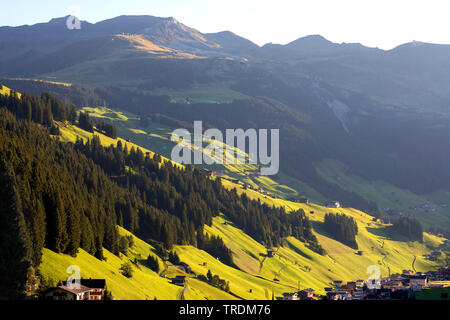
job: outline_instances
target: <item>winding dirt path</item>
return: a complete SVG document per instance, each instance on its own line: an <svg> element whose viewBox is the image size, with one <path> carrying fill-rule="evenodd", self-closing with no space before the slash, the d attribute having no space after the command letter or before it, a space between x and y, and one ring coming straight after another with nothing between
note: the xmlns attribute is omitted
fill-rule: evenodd
<svg viewBox="0 0 450 320"><path fill-rule="evenodd" d="M186 300L185 297L185 293L187 292L188 288L188 287L186 284L180 293L179 298L179 300Z"/></svg>

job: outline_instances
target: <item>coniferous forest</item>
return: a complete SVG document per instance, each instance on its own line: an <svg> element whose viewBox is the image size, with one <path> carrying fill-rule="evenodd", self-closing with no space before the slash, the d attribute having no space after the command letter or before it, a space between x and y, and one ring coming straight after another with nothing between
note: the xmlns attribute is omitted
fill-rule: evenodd
<svg viewBox="0 0 450 320"><path fill-rule="evenodd" d="M103 260L103 247L117 255L121 249L121 239L116 226L120 225L144 239L159 242L168 251L176 244L189 244L200 248L219 258L225 263L232 265L232 254L220 238L204 236L203 225L211 225L213 217L222 213L256 240L268 246L279 246L285 236L293 236L309 244L312 249L322 253L321 248L312 232L311 224L302 210L288 215L282 208L274 208L240 195L234 190L228 192L221 184L220 179L212 180L202 171L191 166L180 168L156 155L152 158L138 149L128 147L120 142L115 146L103 147L98 136L87 142L79 139L74 143L63 143L48 134L53 126L53 120L76 122L76 113L72 105L66 105L50 95L44 94L40 97L22 96L0 97L0 184L1 192L0 254L2 258L0 265L0 288L7 288L8 292L0 292L2 296L17 297L24 293L27 282L39 276L38 271L43 248L75 256L80 248ZM89 116L80 115L80 120L89 122Z"/></svg>
<svg viewBox="0 0 450 320"><path fill-rule="evenodd" d="M357 224L354 218L343 214L337 214L329 213L325 215L324 222L324 227L327 232L331 234L333 238L349 246L354 249L358 249L358 245L355 238L358 232Z"/></svg>
<svg viewBox="0 0 450 320"><path fill-rule="evenodd" d="M401 217L393 221L393 228L395 232L400 234L406 237L410 240L415 240L422 241L423 239L423 228L421 224L417 219L409 217Z"/></svg>

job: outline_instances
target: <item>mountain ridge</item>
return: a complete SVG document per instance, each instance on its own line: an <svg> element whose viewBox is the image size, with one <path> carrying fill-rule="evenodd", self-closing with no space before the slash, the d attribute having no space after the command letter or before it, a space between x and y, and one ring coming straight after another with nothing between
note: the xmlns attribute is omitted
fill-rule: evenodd
<svg viewBox="0 0 450 320"><path fill-rule="evenodd" d="M0 58L0 76L12 78L30 77L79 84L99 88L114 87L127 96L132 95L133 99L125 99L107 94L116 107L131 110L137 114L157 112L175 119L208 120L209 125L217 127L280 127L283 132L283 168L300 180L306 181L328 197L337 196L355 203L356 195L342 192L335 182L325 183L318 175L314 165L328 158L335 159L369 182L381 180L422 195L449 188L450 179L445 160L448 150L440 146L448 144L448 131L450 91L450 61L447 46L437 45L408 45L393 51L385 51L356 44L336 44L318 35L300 38L287 45L257 46L233 33L225 32L203 34L194 29L182 26L174 19L148 16L121 16L96 24L99 31L92 34L114 34L89 39L79 38L75 29L73 38L59 43L56 38L40 43L14 44L0 40L3 54ZM279 114L295 114L300 112L313 119L306 125L292 117L283 122ZM181 54L161 54L152 44ZM275 111L265 98L283 106L282 111ZM155 95L174 97L182 103L175 105L170 98L157 99ZM118 33L122 37L133 41L112 41ZM210 113L215 107L222 117L211 117ZM236 110L236 116L225 111L230 106ZM287 150L289 145L296 145L295 150ZM147 35L141 31L148 26ZM244 110L246 117L238 117ZM61 18L53 23L63 23ZM215 42L220 47L208 45ZM298 170L300 160L303 170Z"/></svg>
<svg viewBox="0 0 450 320"><path fill-rule="evenodd" d="M445 46L449 44L438 44L416 41L400 44L391 49L387 50L366 46L359 43L348 43L344 42L340 43L331 41L319 34L311 34L300 37L284 45L270 42L260 46L256 45L252 41L227 30L213 33L203 33L195 29L186 26L173 17L160 17L149 15L122 15L92 23L81 19L82 28L73 33L87 34L87 32L91 32L92 36L111 35L118 33L134 33L141 32L157 24L165 23L171 25L180 25L184 28L188 28L192 32L197 32L203 36L212 37L216 35L228 36L232 35L248 43L252 43L256 47L263 48L264 46L293 47L300 44L313 43L317 44L319 41L323 44L343 46L350 45L388 52L403 46L416 46L419 44L423 44L439 46ZM53 18L46 22L42 22L29 25L11 26L0 26L0 41L5 32L28 32L26 31L40 32L46 29L46 27L65 27L66 20L70 15ZM69 33L64 33L66 37Z"/></svg>

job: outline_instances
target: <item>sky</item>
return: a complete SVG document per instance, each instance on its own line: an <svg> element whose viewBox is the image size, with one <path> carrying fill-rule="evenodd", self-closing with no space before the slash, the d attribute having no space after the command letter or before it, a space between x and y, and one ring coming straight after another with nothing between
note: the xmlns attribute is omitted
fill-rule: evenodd
<svg viewBox="0 0 450 320"><path fill-rule="evenodd" d="M274 43L285 44L306 35L319 34L334 42L341 43L359 42L367 46L388 49L407 42L418 41L450 44L450 1L446 0L282 0L129 0L41 0L37 1L21 0L0 0L0 26L15 26L49 21L51 18L64 16L71 14L92 23L122 15L150 15L175 18L179 21L204 33L229 30L258 44Z"/></svg>

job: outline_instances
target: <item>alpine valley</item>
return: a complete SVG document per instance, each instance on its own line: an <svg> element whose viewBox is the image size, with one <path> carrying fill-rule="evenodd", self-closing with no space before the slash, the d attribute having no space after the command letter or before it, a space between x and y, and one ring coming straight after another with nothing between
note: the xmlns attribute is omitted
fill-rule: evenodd
<svg viewBox="0 0 450 320"><path fill-rule="evenodd" d="M400 279L412 298L415 278L426 277L428 286L444 289L449 285L448 263L450 240L450 46L412 41L390 50L366 47L358 43L333 43L319 35L306 36L285 45L269 44L261 46L228 31L204 34L174 19L148 16L121 16L93 24L82 20L80 29L67 29L67 16L34 25L0 28L0 299L75 297L96 297L120 300L167 300L290 299L299 296L308 299L334 298L343 291L358 300L358 280L367 281L375 267L384 281ZM274 176L261 176L259 164L184 165L171 161L172 132L179 127L192 131L195 120L207 128L280 129L280 171ZM81 289L73 290L66 281L72 273L81 278ZM343 283L356 288L338 291ZM248 160L248 150L239 150ZM187 145L193 153L195 144Z"/></svg>

